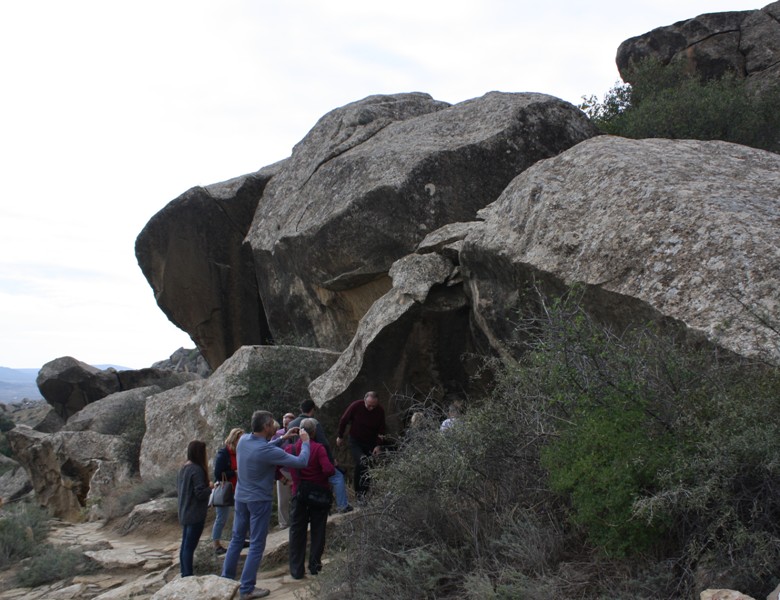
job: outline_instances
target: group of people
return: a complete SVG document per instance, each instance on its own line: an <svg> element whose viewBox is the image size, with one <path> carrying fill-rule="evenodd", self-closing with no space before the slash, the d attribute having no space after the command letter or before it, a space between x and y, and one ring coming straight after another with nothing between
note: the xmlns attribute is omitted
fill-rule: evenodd
<svg viewBox="0 0 780 600"><path fill-rule="evenodd" d="M231 430L214 461L214 481L230 481L235 488L233 525L230 543L225 550L220 541L231 507L218 507L212 531L215 552L225 555L221 576L235 580L239 556L248 538L249 544L240 580L239 600L266 597L270 591L256 587L257 572L261 561L270 524L275 480L280 525L289 525L289 560L291 577L298 579L304 577L307 533L310 526L311 534L308 566L310 574L315 575L321 570L327 520L335 493L337 512L351 512L343 471L338 468L322 425L313 416L317 407L312 400L304 400L300 406L301 415L284 414L281 427L270 412L259 410L252 415L250 434L239 428ZM206 443L195 440L187 448L187 461L178 473L179 519L183 529L180 559L182 577L193 575L194 552L205 525L212 484L208 478ZM347 427L349 431L348 443L355 467L354 485L357 502L364 503L368 489L367 460L379 453L385 430L385 417L376 392L368 392L363 398L350 404L340 419L336 441L337 446L344 446Z"/></svg>

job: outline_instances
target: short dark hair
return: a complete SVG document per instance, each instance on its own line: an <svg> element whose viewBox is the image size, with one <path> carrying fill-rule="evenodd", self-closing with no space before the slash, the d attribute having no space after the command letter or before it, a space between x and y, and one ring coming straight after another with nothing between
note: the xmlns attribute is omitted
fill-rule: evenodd
<svg viewBox="0 0 780 600"><path fill-rule="evenodd" d="M257 410L252 414L251 422L252 432L257 433L261 432L269 423L274 421L274 417L270 412L262 410Z"/></svg>
<svg viewBox="0 0 780 600"><path fill-rule="evenodd" d="M311 410L316 408L316 403L310 399L305 399L300 404L300 411L304 414L308 414Z"/></svg>

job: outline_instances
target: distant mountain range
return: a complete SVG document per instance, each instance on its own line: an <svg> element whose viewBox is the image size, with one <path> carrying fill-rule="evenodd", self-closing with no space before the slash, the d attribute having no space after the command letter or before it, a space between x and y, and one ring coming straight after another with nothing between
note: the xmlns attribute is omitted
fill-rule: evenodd
<svg viewBox="0 0 780 600"><path fill-rule="evenodd" d="M0 402L7 404L19 402L24 399L38 400L43 399L35 382L39 369L33 368L14 369L5 367L0 367Z"/></svg>

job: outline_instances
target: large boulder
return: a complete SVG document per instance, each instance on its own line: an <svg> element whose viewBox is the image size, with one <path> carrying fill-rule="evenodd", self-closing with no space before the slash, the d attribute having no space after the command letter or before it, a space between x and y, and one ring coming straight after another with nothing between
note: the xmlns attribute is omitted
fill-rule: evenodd
<svg viewBox="0 0 780 600"><path fill-rule="evenodd" d="M17 461L0 454L0 505L21 499L32 491L32 485L26 470Z"/></svg>
<svg viewBox="0 0 780 600"><path fill-rule="evenodd" d="M760 357L780 364L780 336L775 323L780 312L780 202L780 155L725 142L679 141L658 139L636 140L604 136L583 143L553 158L539 163L516 178L497 201L479 213L485 223L474 223L461 248L460 261L476 325L498 352L505 352L513 330L507 315L526 304L527 289L532 285L555 293L576 284L583 285L585 308L604 321L620 326L655 319L685 324L688 330L740 355Z"/></svg>
<svg viewBox="0 0 780 600"><path fill-rule="evenodd" d="M140 471L143 479L165 476L178 469L186 458L186 447L191 440L198 439L208 443L208 457L213 458L229 430L235 426L249 430L249 417L255 409L273 409L273 397L283 396L286 400L285 409L273 410L278 419L288 410L295 410L302 399L307 398L307 388L313 379L328 369L339 358L337 353L324 350L283 346L244 346L220 366L208 380L193 381L181 386L150 397L147 401L145 411L145 433L140 452Z"/></svg>
<svg viewBox="0 0 780 600"><path fill-rule="evenodd" d="M450 107L421 94L370 97L327 113L296 147L286 166L268 183L247 239L253 248L257 280L271 331L276 339L293 340L295 344L343 350L351 340L361 319L373 302L392 287L387 273L394 261L408 254L430 232L448 223L474 219L476 211L495 200L512 178L537 161L556 154L598 133L581 111L559 99L542 94L493 92Z"/></svg>
<svg viewBox="0 0 780 600"><path fill-rule="evenodd" d="M243 243L250 226L258 202L268 181L280 169L281 162L253 173L220 183L191 189L172 201L152 218L137 237L135 249L139 265L152 288L158 305L172 322L190 335L211 367L215 369L241 345L264 343L270 338L255 280L251 249Z"/></svg>
<svg viewBox="0 0 780 600"><path fill-rule="evenodd" d="M91 403L117 392L154 385L163 390L181 385L186 382L202 378L198 373L182 372L151 368L136 370L126 370L118 371L112 368L102 370L70 357L62 357L45 364L39 372L36 382L44 398L56 411L62 419L66 420ZM52 424L47 430L55 429Z"/></svg>
<svg viewBox="0 0 780 600"><path fill-rule="evenodd" d="M40 370L36 380L39 390L46 401L51 404L62 418L66 419L80 410L90 403L120 390L119 381L114 370L102 370L71 357L65 356L46 363Z"/></svg>
<svg viewBox="0 0 780 600"><path fill-rule="evenodd" d="M729 72L749 79L750 85L760 89L772 84L780 83L780 2L775 2L759 10L723 12L705 14L667 26L657 28L647 33L626 40L618 48L616 60L619 72L624 81L631 82L633 65L649 57L655 58L663 64L683 62L689 72L698 74L706 78L718 78Z"/></svg>
<svg viewBox="0 0 780 600"><path fill-rule="evenodd" d="M195 373L204 378L210 376L213 371L208 364L198 349L187 349L182 347L177 350L167 359L156 362L152 365L152 368L161 369L178 372L184 372Z"/></svg>
<svg viewBox="0 0 780 600"><path fill-rule="evenodd" d="M91 431L111 435L120 435L129 429L138 426L143 427L145 405L148 397L159 393L163 391L159 386L147 386L113 394L90 404L80 411L69 418L61 429L65 431Z"/></svg>
<svg viewBox="0 0 780 600"><path fill-rule="evenodd" d="M81 432L63 431L52 434L45 434L20 425L6 433L16 459L23 465L31 481L38 504L47 508L53 516L68 520L80 520L85 513L88 518L99 518L103 516L100 509L101 499L113 493L116 486L129 480L134 470L125 450L126 446L121 437L86 431Z"/></svg>

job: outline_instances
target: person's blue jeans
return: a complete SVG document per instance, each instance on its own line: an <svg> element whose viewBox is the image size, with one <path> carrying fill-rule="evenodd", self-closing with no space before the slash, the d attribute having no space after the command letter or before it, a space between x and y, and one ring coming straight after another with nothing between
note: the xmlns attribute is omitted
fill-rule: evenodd
<svg viewBox="0 0 780 600"><path fill-rule="evenodd" d="M343 473L337 468L335 474L329 477L328 481L332 485L337 507L339 509L345 509L348 505L348 499L345 479Z"/></svg>
<svg viewBox="0 0 780 600"><path fill-rule="evenodd" d="M181 573L181 577L194 576L194 553L205 525L205 521L193 524L182 526L182 539L179 556Z"/></svg>
<svg viewBox="0 0 780 600"><path fill-rule="evenodd" d="M222 537L223 531L229 517L234 507L229 506L216 506L216 515L212 530L212 541L219 541Z"/></svg>
<svg viewBox="0 0 780 600"><path fill-rule="evenodd" d="M250 535L250 543L241 576L239 590L241 594L250 594L255 588L258 571L265 547L267 534L272 510L272 501L265 501L243 502L235 500L232 537L226 553L221 576L231 579L235 579L238 560L248 531Z"/></svg>

